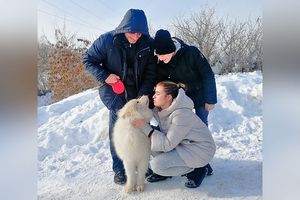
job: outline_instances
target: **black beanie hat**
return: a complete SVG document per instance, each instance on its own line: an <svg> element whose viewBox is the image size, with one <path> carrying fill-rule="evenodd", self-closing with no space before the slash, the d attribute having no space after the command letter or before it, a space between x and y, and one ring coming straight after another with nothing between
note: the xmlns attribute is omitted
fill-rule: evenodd
<svg viewBox="0 0 300 200"><path fill-rule="evenodd" d="M174 52L176 49L175 45L173 41L169 32L169 31L161 29L157 31L154 40L153 47L155 51L156 54L161 55L168 54Z"/></svg>

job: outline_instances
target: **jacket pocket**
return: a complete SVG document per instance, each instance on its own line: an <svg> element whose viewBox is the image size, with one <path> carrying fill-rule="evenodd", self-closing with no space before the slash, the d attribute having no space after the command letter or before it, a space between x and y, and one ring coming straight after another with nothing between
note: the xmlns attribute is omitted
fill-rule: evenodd
<svg viewBox="0 0 300 200"><path fill-rule="evenodd" d="M143 49L138 52L137 54L139 58L143 57L147 55L150 55L151 51L150 47L147 47Z"/></svg>

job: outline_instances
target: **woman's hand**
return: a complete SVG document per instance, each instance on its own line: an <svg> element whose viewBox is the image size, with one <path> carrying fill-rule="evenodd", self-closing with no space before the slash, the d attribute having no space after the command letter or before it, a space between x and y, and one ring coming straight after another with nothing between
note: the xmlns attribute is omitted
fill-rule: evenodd
<svg viewBox="0 0 300 200"><path fill-rule="evenodd" d="M135 128L143 128L145 125L146 121L143 119L134 119L131 124L133 124L131 125Z"/></svg>

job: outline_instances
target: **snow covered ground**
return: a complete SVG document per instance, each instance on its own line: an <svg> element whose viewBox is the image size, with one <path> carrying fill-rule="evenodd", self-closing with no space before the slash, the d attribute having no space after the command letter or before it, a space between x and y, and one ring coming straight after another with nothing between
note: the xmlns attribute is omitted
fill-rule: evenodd
<svg viewBox="0 0 300 200"><path fill-rule="evenodd" d="M124 194L123 187L113 183L113 173L111 167L108 136L108 111L100 101L97 90L88 90L50 105L38 107L38 199L57 199L68 200L83 199L87 200L102 199L211 199L262 199L262 75L261 72L231 74L224 76L216 76L218 96L218 103L209 116L209 127L216 142L217 150L214 158L211 164L215 172L211 177L206 177L200 187L195 189L184 188L185 177L176 177L157 183L146 183L145 191L141 193Z"/></svg>

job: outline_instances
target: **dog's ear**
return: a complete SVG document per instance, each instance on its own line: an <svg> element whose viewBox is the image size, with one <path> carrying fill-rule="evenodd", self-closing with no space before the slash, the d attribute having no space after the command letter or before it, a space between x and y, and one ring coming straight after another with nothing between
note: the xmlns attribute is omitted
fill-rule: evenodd
<svg viewBox="0 0 300 200"><path fill-rule="evenodd" d="M126 104L119 112L119 117L125 118L124 119L128 117L133 116L135 107L137 105L134 102L130 102Z"/></svg>

